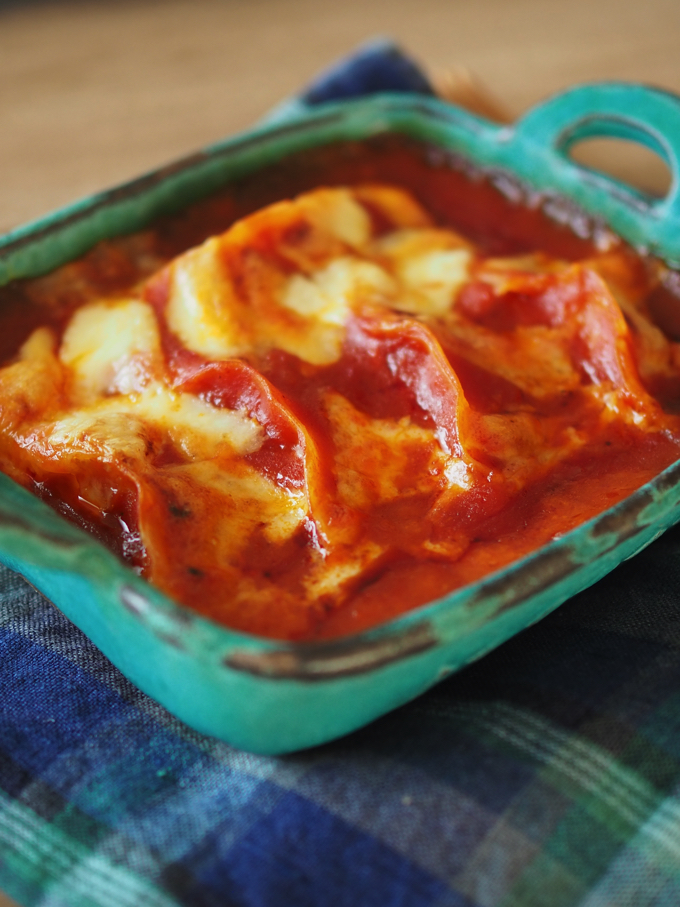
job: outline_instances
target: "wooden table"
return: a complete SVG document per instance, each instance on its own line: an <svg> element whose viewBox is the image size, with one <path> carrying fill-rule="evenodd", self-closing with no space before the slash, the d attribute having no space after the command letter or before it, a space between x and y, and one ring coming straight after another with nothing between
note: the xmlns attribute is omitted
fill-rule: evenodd
<svg viewBox="0 0 680 907"><path fill-rule="evenodd" d="M74 199L133 176L244 127L326 65L367 38L379 34L392 36L436 74L462 63L479 76L513 116L547 94L576 82L598 79L638 80L680 92L680 4L675 0L646 0L645 4L613 0L572 0L568 3L534 0L348 0L339 3L316 0L119 0L113 2L0 2L0 232ZM649 153L608 149L607 156L617 174L661 192L667 178L664 167ZM602 163L602 148L589 160ZM13 904L0 893L0 907Z"/></svg>

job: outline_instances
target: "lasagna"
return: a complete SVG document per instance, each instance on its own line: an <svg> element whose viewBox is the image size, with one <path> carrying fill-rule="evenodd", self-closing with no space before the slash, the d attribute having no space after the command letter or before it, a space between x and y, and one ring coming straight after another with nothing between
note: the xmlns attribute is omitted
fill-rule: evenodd
<svg viewBox="0 0 680 907"><path fill-rule="evenodd" d="M496 256L433 218L412 193L395 185L373 182L317 188L243 216L224 231L165 261L141 237L131 238L138 267L129 285L87 282L92 258L68 265L31 285L33 323L0 368L0 469L90 531L171 598L238 630L285 639L313 639L357 631L469 583L549 541L621 499L679 457L680 423L672 407L680 375L680 348L656 326L648 308L660 271L614 241L574 262L541 252ZM98 266L105 271L114 253L103 251Z"/></svg>

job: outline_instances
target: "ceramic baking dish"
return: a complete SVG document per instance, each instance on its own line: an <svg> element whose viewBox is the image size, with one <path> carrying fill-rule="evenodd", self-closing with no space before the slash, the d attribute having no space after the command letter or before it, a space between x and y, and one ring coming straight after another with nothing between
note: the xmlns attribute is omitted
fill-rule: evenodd
<svg viewBox="0 0 680 907"><path fill-rule="evenodd" d="M260 753L282 753L318 744L353 730L405 702L531 624L646 545L680 518L680 460L612 509L499 572L367 632L335 641L301 644L277 642L234 632L168 600L96 542L4 476L0 476L0 560L29 580L69 617L133 682L193 728ZM577 87L536 107L513 127L500 127L433 98L391 94L307 108L304 104L289 106L266 125L133 182L84 201L6 236L0 243L0 283L41 274L81 254L98 240L144 228L158 216L174 211L292 153L339 140L358 140L384 133L400 133L469 159L476 167L521 181L556 210L573 205L603 220L627 240L674 265L680 264L680 98L647 87L607 83ZM655 202L610 179L573 164L567 154L570 145L584 137L615 136L643 143L662 155L672 170L673 184L667 199Z"/></svg>

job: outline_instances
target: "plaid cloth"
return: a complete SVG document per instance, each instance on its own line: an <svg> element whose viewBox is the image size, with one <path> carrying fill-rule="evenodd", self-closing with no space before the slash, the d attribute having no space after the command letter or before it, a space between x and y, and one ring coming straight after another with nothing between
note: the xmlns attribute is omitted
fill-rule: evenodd
<svg viewBox="0 0 680 907"><path fill-rule="evenodd" d="M279 907L575 907L676 907L680 900L680 534L678 527L537 625L406 706L343 740L297 755L275 758L250 755L192 732L132 686L81 633L19 577L0 567L0 886L25 907Z"/></svg>

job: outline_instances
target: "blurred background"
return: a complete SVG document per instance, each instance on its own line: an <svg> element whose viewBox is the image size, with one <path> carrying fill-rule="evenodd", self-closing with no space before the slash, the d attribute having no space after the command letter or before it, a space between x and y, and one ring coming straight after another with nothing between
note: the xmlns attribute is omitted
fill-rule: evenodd
<svg viewBox="0 0 680 907"><path fill-rule="evenodd" d="M500 115L513 118L545 95L577 82L606 79L642 80L680 93L680 2L676 0L569 0L344 0L72 0L33 2L0 2L0 233L82 196L132 177L246 127L322 69L372 36L394 37L440 84L455 85L473 78L473 94L481 94ZM650 152L601 146L579 151L592 164L606 168L650 191L662 193L669 179L665 168ZM11 904L0 895L0 905Z"/></svg>
<svg viewBox="0 0 680 907"><path fill-rule="evenodd" d="M295 91L319 70L371 36L390 35L438 78L463 65L512 118L543 96L576 82L598 79L639 80L680 92L680 4L675 0L569 0L370 0L130 0L45 0L38 2L0 0L0 232L82 196L126 179L248 126L282 97ZM594 151L596 159L643 186L662 193L667 177L664 168L651 154Z"/></svg>

